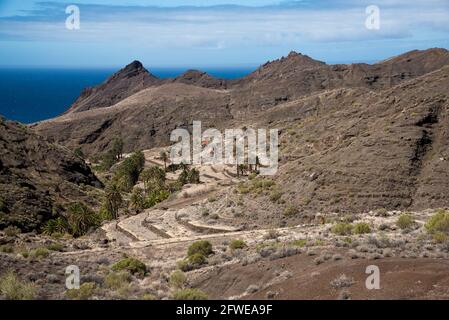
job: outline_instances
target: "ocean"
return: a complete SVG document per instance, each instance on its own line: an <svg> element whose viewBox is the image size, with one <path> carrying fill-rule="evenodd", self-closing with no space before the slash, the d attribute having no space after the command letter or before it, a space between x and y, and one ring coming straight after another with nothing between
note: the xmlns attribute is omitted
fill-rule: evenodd
<svg viewBox="0 0 449 320"><path fill-rule="evenodd" d="M67 110L80 94L85 87L98 85L119 69L69 69L5 68L0 70L0 115L8 119L19 121L23 123L31 123L55 117ZM255 68L237 68L229 69L206 68L201 69L216 77L228 79L240 78L252 72ZM183 73L187 69L163 68L151 68L150 72L160 78L174 77Z"/></svg>

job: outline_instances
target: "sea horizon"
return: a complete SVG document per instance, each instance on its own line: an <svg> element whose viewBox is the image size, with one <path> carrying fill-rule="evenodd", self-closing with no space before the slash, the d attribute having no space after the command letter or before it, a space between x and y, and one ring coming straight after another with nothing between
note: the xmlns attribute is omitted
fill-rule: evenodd
<svg viewBox="0 0 449 320"><path fill-rule="evenodd" d="M62 68L40 67L11 67L0 67L0 92L2 96L0 100L0 115L7 119L29 124L53 118L64 113L79 96L84 88L99 85L120 69L118 68ZM246 67L214 68L210 67L199 69L215 77L227 79L241 78L254 71L258 67ZM162 79L175 77L192 68L163 67L147 68L155 76Z"/></svg>

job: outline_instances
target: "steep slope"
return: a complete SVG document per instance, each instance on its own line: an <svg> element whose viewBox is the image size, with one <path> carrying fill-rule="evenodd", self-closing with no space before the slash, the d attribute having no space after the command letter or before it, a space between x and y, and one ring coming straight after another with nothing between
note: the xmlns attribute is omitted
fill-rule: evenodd
<svg viewBox="0 0 449 320"><path fill-rule="evenodd" d="M101 184L82 159L78 158L65 148L50 143L27 128L14 122L0 120L0 229L10 225L15 225L26 231L37 229L46 220L61 211L60 205L69 201L81 199L87 195L81 190L80 185L86 185L94 187L101 187Z"/></svg>
<svg viewBox="0 0 449 320"><path fill-rule="evenodd" d="M148 88L122 101L111 107L92 110L76 113L67 114L58 118L40 123L36 128L38 132L42 133L51 141L73 147L81 145L84 151L89 154L97 152L102 152L109 147L114 137L120 136L124 139L125 151L129 152L138 149L142 149L169 144L170 132L179 127L190 128L193 120L202 120L204 127L219 126L224 126L232 117L229 107L229 94L223 91L178 83L171 83L155 87Z"/></svg>
<svg viewBox="0 0 449 320"><path fill-rule="evenodd" d="M377 208L398 209L419 209L445 207L449 206L449 150L449 65L437 71L403 83L385 91L373 92L366 89L336 89L286 104L270 110L253 120L255 125L282 128L282 134L280 139L281 155L281 167L275 179L282 191L284 204L266 202L262 205L247 197L243 211L251 212L251 217L259 217L262 226L268 212L280 214L274 216L281 220L286 218L282 213L286 205L295 205L302 214L295 216L294 220L308 217L305 213L328 212L366 212Z"/></svg>
<svg viewBox="0 0 449 320"><path fill-rule="evenodd" d="M158 79L147 71L139 61L134 61L110 77L103 83L96 87L84 89L80 96L72 105L67 112L79 112L99 108L108 107L118 102L147 87L157 83Z"/></svg>

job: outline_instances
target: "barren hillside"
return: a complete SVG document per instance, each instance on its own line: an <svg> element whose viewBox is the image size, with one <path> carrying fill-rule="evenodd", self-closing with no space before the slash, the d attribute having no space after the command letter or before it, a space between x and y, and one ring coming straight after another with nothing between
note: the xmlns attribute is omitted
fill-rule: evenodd
<svg viewBox="0 0 449 320"><path fill-rule="evenodd" d="M93 198L87 195L86 191L90 188L101 187L102 185L82 159L74 155L72 151L60 146L50 143L24 126L10 121L0 120L0 229L10 225L18 227L25 231L38 230L45 221L52 217L57 217L63 210L62 205L75 200L83 199L88 202L96 202Z"/></svg>

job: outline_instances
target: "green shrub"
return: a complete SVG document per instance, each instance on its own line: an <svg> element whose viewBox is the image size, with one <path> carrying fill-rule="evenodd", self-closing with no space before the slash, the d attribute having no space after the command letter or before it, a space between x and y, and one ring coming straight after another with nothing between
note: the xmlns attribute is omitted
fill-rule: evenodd
<svg viewBox="0 0 449 320"><path fill-rule="evenodd" d="M104 283L107 288L114 290L122 290L126 289L129 285L131 278L131 277L128 271L121 271L119 272L112 272L108 274L105 278Z"/></svg>
<svg viewBox="0 0 449 320"><path fill-rule="evenodd" d="M248 175L248 179L251 180L255 179L257 177L257 173L253 173L255 172L251 173Z"/></svg>
<svg viewBox="0 0 449 320"><path fill-rule="evenodd" d="M246 247L246 243L242 240L232 240L229 245L229 246L232 250L241 249L245 248Z"/></svg>
<svg viewBox="0 0 449 320"><path fill-rule="evenodd" d="M197 253L201 253L202 255L207 256L213 253L212 246L212 244L208 241L204 240L200 240L195 242L189 246L187 254L189 256L191 256Z"/></svg>
<svg viewBox="0 0 449 320"><path fill-rule="evenodd" d="M449 241L449 237L447 233L439 231L438 231L434 233L433 232L432 236L435 241L439 243L444 243Z"/></svg>
<svg viewBox="0 0 449 320"><path fill-rule="evenodd" d="M413 218L410 214L401 214L401 215L396 222L396 224L399 228L403 229L407 229L413 226L415 222Z"/></svg>
<svg viewBox="0 0 449 320"><path fill-rule="evenodd" d="M207 263L207 260L205 256L201 253L197 253L190 255L188 258L189 263L194 267L198 267Z"/></svg>
<svg viewBox="0 0 449 320"><path fill-rule="evenodd" d="M184 273L180 270L176 270L170 275L169 282L170 286L177 289L183 289L185 286L187 282L187 278Z"/></svg>
<svg viewBox="0 0 449 320"><path fill-rule="evenodd" d="M3 230L6 236L14 237L21 233L21 229L15 226L9 226Z"/></svg>
<svg viewBox="0 0 449 320"><path fill-rule="evenodd" d="M155 300L156 300L156 297L154 295L147 293L142 296L142 300L150 301Z"/></svg>
<svg viewBox="0 0 449 320"><path fill-rule="evenodd" d="M249 179L251 180L246 183L242 183L244 182L239 183L236 189L237 192L243 194L251 193L255 194L259 194L265 191L271 190L274 185L275 187L275 183L273 180L267 179L255 178L253 179Z"/></svg>
<svg viewBox="0 0 449 320"><path fill-rule="evenodd" d="M5 253L12 253L14 252L14 248L13 245L9 244L4 244L6 245L1 245L0 248L0 252Z"/></svg>
<svg viewBox="0 0 449 320"><path fill-rule="evenodd" d="M65 292L65 294L69 299L74 300L87 300L92 297L96 290L96 284L92 282L88 282L82 284L79 289L70 289Z"/></svg>
<svg viewBox="0 0 449 320"><path fill-rule="evenodd" d="M186 259L184 259L179 261L178 260L177 265L178 269L184 272L187 272L193 269L188 260Z"/></svg>
<svg viewBox="0 0 449 320"><path fill-rule="evenodd" d="M249 185L244 183L245 182L240 182L237 186L235 190L237 192L241 194L246 194L250 192L251 190L250 186Z"/></svg>
<svg viewBox="0 0 449 320"><path fill-rule="evenodd" d="M294 216L298 214L298 209L297 207L293 205L289 205L284 211L284 215L288 217Z"/></svg>
<svg viewBox="0 0 449 320"><path fill-rule="evenodd" d="M307 240L303 239L299 239L301 240L295 240L291 242L291 245L299 247L305 247L307 244Z"/></svg>
<svg viewBox="0 0 449 320"><path fill-rule="evenodd" d="M274 202L278 202L281 198L283 194L282 192L278 190L275 190L271 192L269 197L270 201Z"/></svg>
<svg viewBox="0 0 449 320"><path fill-rule="evenodd" d="M33 300L36 294L36 290L35 286L31 283L25 282L26 281L21 281L13 271L9 271L4 274L0 276L0 295L2 295L8 300Z"/></svg>
<svg viewBox="0 0 449 320"><path fill-rule="evenodd" d="M353 230L355 234L366 234L371 232L371 228L370 228L369 224L362 222L361 223L357 223L354 227L354 230Z"/></svg>
<svg viewBox="0 0 449 320"><path fill-rule="evenodd" d="M175 300L207 300L207 296L205 293L198 289L192 289L188 288L190 289L185 289L179 290L174 293L173 298Z"/></svg>
<svg viewBox="0 0 449 320"><path fill-rule="evenodd" d="M38 248L31 250L29 256L38 259L43 258L47 258L50 254L49 250L47 248L43 247L38 247Z"/></svg>
<svg viewBox="0 0 449 320"><path fill-rule="evenodd" d="M446 235L449 231L449 212L444 210L440 210L426 222L425 227L429 234L434 234L438 232L446 233Z"/></svg>
<svg viewBox="0 0 449 320"><path fill-rule="evenodd" d="M129 257L121 260L113 265L112 268L113 271L121 271L125 270L131 273L132 274L136 274L142 276L144 276L147 271L146 265L139 260L134 258Z"/></svg>
<svg viewBox="0 0 449 320"><path fill-rule="evenodd" d="M331 230L334 234L342 236L347 235L351 235L352 233L353 227L351 224L345 223L338 223L334 225Z"/></svg>
<svg viewBox="0 0 449 320"><path fill-rule="evenodd" d="M269 189L275 185L275 183L273 180L269 179L256 179L251 181L252 183L253 188L257 189L261 189L265 190Z"/></svg>
<svg viewBox="0 0 449 320"><path fill-rule="evenodd" d="M52 243L48 245L47 244L47 249L51 251L63 251L64 247L64 245L60 243L58 243L54 242L56 243Z"/></svg>

